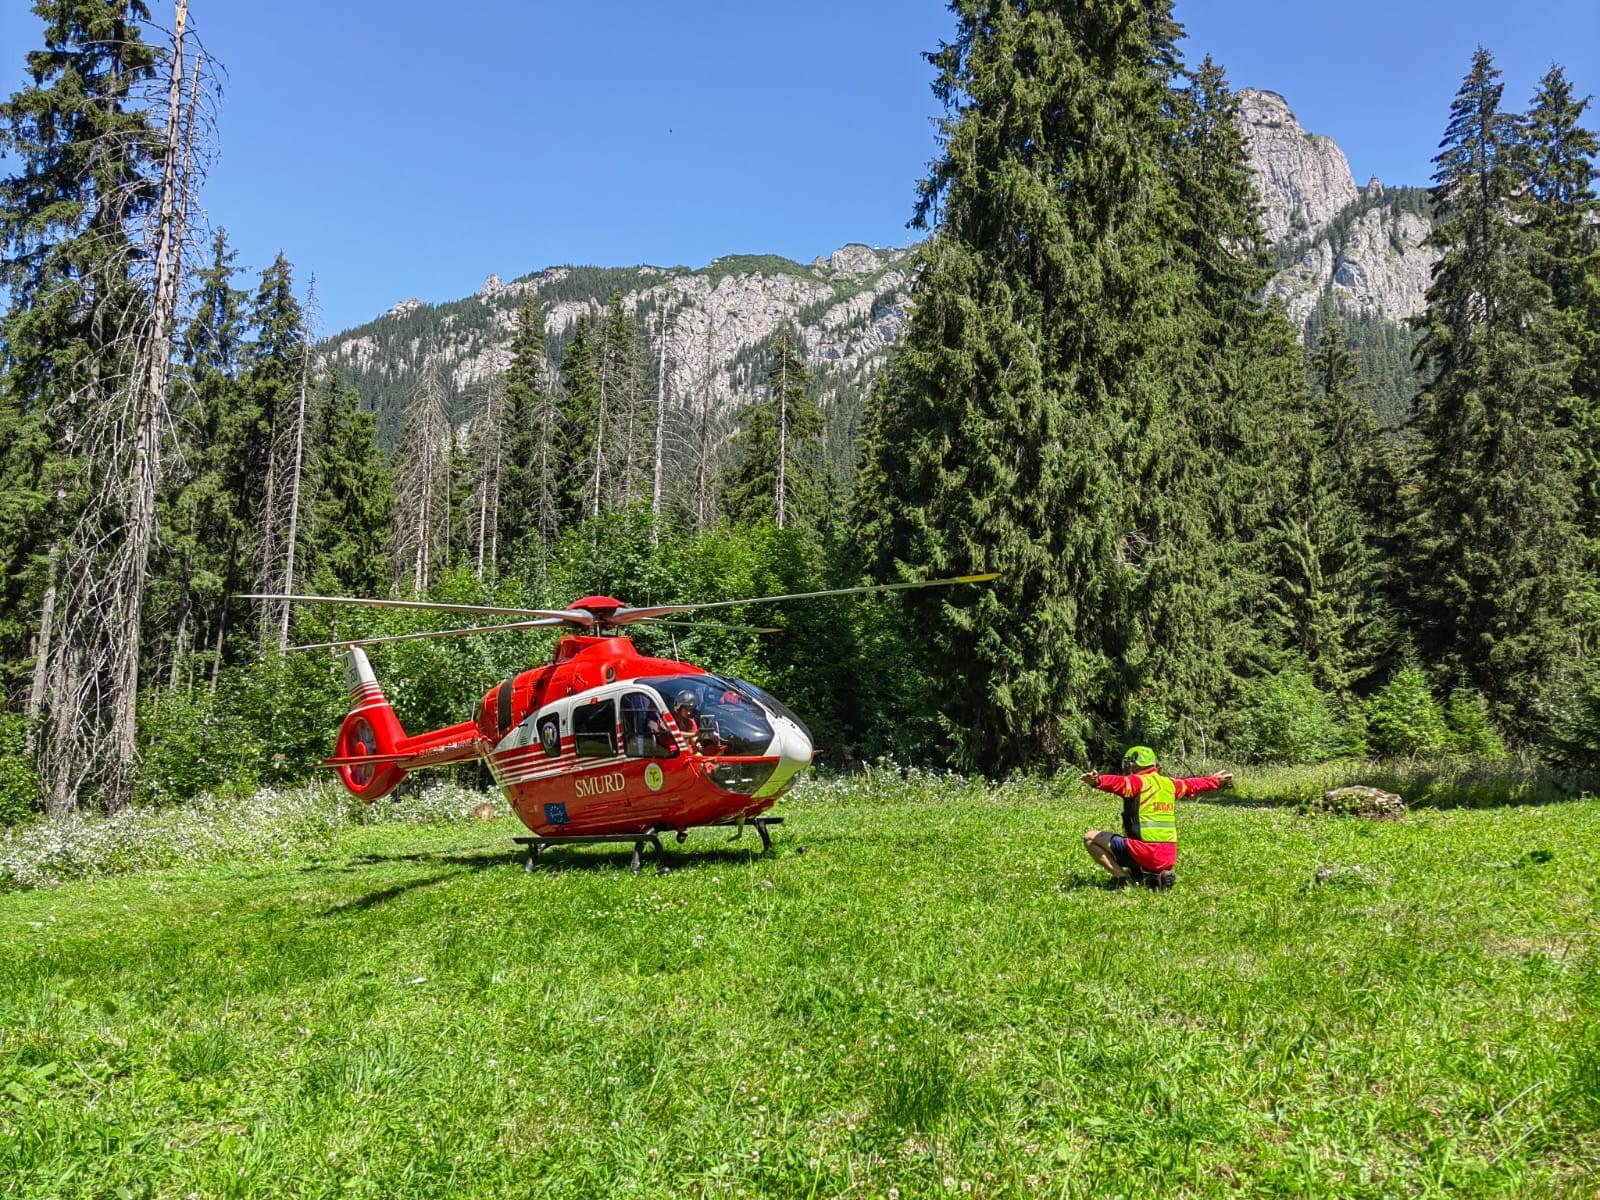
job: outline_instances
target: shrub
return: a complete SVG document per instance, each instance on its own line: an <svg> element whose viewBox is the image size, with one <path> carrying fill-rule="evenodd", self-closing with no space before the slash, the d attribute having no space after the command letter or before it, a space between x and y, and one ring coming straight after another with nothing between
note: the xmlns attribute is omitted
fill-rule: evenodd
<svg viewBox="0 0 1600 1200"><path fill-rule="evenodd" d="M439 824L466 818L475 806L489 799L503 814L505 801L448 783L409 788L395 800L363 805L330 780L295 788L262 790L248 796L207 795L180 807L126 809L110 816L81 812L60 820L31 822L0 834L0 888L32 888L150 868L200 865L220 861L251 863L269 861L329 844L338 830L349 825L382 823Z"/></svg>
<svg viewBox="0 0 1600 1200"><path fill-rule="evenodd" d="M1536 709L1545 726L1545 745L1551 757L1565 766L1600 770L1600 663L1592 663L1584 667L1574 667L1561 674L1538 698Z"/></svg>
<svg viewBox="0 0 1600 1200"><path fill-rule="evenodd" d="M1480 694L1467 689L1457 688L1451 695L1445 716L1449 732L1449 748L1451 752L1483 759L1497 760L1506 757L1505 744L1491 722L1488 703Z"/></svg>
<svg viewBox="0 0 1600 1200"><path fill-rule="evenodd" d="M1318 690L1309 673L1297 668L1251 682L1247 689L1228 744L1233 754L1244 762L1316 763L1351 751L1352 734L1328 697Z"/></svg>
<svg viewBox="0 0 1600 1200"><path fill-rule="evenodd" d="M0 827L17 823L33 812L36 800L36 779L32 761L25 748L25 719L21 714L0 712Z"/></svg>
<svg viewBox="0 0 1600 1200"><path fill-rule="evenodd" d="M1371 745L1379 754L1400 755L1438 755L1450 748L1450 731L1442 711L1433 696L1426 677L1420 667L1408 666L1401 669L1366 706L1365 713Z"/></svg>

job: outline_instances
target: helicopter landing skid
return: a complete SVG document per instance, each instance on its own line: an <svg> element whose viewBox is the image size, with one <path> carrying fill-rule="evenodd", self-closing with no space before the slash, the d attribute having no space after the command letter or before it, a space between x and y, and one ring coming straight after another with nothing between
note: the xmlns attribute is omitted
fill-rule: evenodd
<svg viewBox="0 0 1600 1200"><path fill-rule="evenodd" d="M768 829L771 826L784 824L784 817L770 817L760 816L746 819L742 824L754 827L759 835L762 843L762 853L771 852L772 844ZM733 821L718 822L715 827L737 827L742 823L734 819Z"/></svg>
<svg viewBox="0 0 1600 1200"><path fill-rule="evenodd" d="M553 846L602 843L633 843L633 852L630 864L630 873L636 875L640 873L644 847L648 844L653 846L659 857L663 852L658 832L652 829L642 834L617 834L533 836L516 837L512 841L528 848L528 855L524 863L524 870L531 873L545 850ZM770 852L772 844L768 826L783 824L783 817L758 817L749 819L744 823L755 828L761 840L763 853ZM739 821L718 822L715 827L736 827ZM686 835L680 831L677 838L681 842L686 840Z"/></svg>
<svg viewBox="0 0 1600 1200"><path fill-rule="evenodd" d="M645 844L653 845L659 857L663 850L658 835L653 829L642 834L625 834L525 837L513 838L514 842L528 847L528 856L524 864L524 871L532 872L543 851L553 846L594 843L633 843L633 851L630 865L630 873L636 876L640 872Z"/></svg>

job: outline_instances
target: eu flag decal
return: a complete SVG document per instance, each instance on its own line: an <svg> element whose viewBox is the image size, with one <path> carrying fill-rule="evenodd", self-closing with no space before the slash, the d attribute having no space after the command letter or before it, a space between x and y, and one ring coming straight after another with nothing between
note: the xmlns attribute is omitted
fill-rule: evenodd
<svg viewBox="0 0 1600 1200"><path fill-rule="evenodd" d="M559 826L563 826L569 823L569 818L566 803L547 803L543 806L547 823Z"/></svg>

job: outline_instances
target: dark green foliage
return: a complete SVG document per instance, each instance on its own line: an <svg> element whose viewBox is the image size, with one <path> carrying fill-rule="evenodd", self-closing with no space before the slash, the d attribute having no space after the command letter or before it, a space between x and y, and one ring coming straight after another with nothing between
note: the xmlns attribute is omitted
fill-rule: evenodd
<svg viewBox="0 0 1600 1200"><path fill-rule="evenodd" d="M1231 97L1212 63L1181 88L1172 77L1178 31L1161 3L1136 22L1117 4L991 6L957 2L958 36L933 55L936 94L947 105L943 154L922 186L918 220L940 222L923 255L921 287L909 326L876 390L857 499L857 527L875 575L999 570L995 586L916 603L913 627L924 656L941 664L946 735L955 762L995 770L1090 753L1140 730L1205 727L1224 697L1233 670L1254 648L1231 621L1261 602L1265 581L1248 566L1266 479L1266 416L1300 380L1271 316L1260 307L1259 231Z"/></svg>
<svg viewBox="0 0 1600 1200"><path fill-rule="evenodd" d="M1426 374L1417 364L1415 351L1421 335L1408 324L1390 320L1376 312L1354 313L1346 311L1336 302L1330 287L1306 321L1305 344L1314 346L1331 326L1341 327L1344 341L1355 359L1357 384L1382 427L1393 430L1405 424L1412 416L1416 395L1426 381Z"/></svg>
<svg viewBox="0 0 1600 1200"><path fill-rule="evenodd" d="M769 519L782 528L790 524L816 524L824 514L824 465L821 441L827 420L810 396L811 373L806 364L803 347L792 328L785 325L772 342L772 361L767 371L765 393L740 410L735 462L724 484L723 510L732 521L746 525Z"/></svg>
<svg viewBox="0 0 1600 1200"><path fill-rule="evenodd" d="M558 521L564 527L599 513L597 482L604 413L600 389L599 354L587 314L580 316L560 367L562 402L553 488L559 500Z"/></svg>
<svg viewBox="0 0 1600 1200"><path fill-rule="evenodd" d="M26 746L26 733L23 715L0 710L0 829L19 821L36 811L38 791L32 758Z"/></svg>
<svg viewBox="0 0 1600 1200"><path fill-rule="evenodd" d="M1545 743L1554 759L1566 766L1591 769L1600 768L1600 663L1592 659L1586 663L1568 662L1539 698L1539 712L1546 730Z"/></svg>
<svg viewBox="0 0 1600 1200"><path fill-rule="evenodd" d="M1528 198L1516 168L1517 119L1500 108L1501 86L1489 53L1480 49L1451 109L1451 121L1438 158L1434 203L1438 221L1429 242L1443 253L1429 294L1420 349L1436 378L1419 396L1416 426L1422 446L1417 514L1412 529L1413 614L1425 653L1485 694L1501 717L1525 734L1534 731L1533 700L1561 658L1572 651L1570 597L1576 589L1580 561L1575 480L1561 465L1571 462L1571 433L1560 424L1570 378L1570 348L1552 308L1550 288L1535 275L1536 248L1528 221Z"/></svg>
<svg viewBox="0 0 1600 1200"><path fill-rule="evenodd" d="M1367 703L1365 710L1369 741L1374 751L1386 755L1441 754L1450 747L1450 733L1444 715L1432 693L1426 674L1417 666L1405 666Z"/></svg>
<svg viewBox="0 0 1600 1200"><path fill-rule="evenodd" d="M1225 739L1227 754L1249 763L1315 763L1361 750L1359 729L1353 729L1329 695L1319 689L1311 674L1302 667L1291 667L1278 674L1252 681L1245 689Z"/></svg>
<svg viewBox="0 0 1600 1200"><path fill-rule="evenodd" d="M1576 484L1577 525L1584 543L1585 568L1592 579L1600 579L1600 208L1595 194L1600 138L1581 123L1590 101L1576 98L1561 67L1553 67L1541 81L1525 123L1519 163L1531 202L1528 227L1535 275L1549 288L1555 313L1571 354L1567 392L1556 420L1570 434L1571 472ZM1600 610L1591 609L1578 613L1582 637L1591 653L1600 642Z"/></svg>
<svg viewBox="0 0 1600 1200"><path fill-rule="evenodd" d="M525 292L519 306L510 366L505 377L506 419L498 543L506 560L543 563L547 546L554 540L563 524L557 488L560 450L558 412L547 385L543 319L533 295Z"/></svg>
<svg viewBox="0 0 1600 1200"><path fill-rule="evenodd" d="M1380 514L1394 505L1393 482L1386 473L1386 442L1369 405L1355 392L1356 364L1338 325L1328 327L1309 355L1311 393L1305 402L1284 413L1275 432L1286 464L1270 546L1269 572L1274 581L1268 600L1277 640L1310 666L1316 685L1335 694L1349 694L1374 668L1394 637L1385 602L1387 573L1375 536Z"/></svg>
<svg viewBox="0 0 1600 1200"><path fill-rule="evenodd" d="M336 367L328 375L319 404L322 421L317 437L320 482L312 506L313 545L310 563L318 592L372 597L382 595L390 577L390 565L385 550L385 539L394 512L394 480L376 444L376 419L371 412L363 411L355 391L345 385Z"/></svg>

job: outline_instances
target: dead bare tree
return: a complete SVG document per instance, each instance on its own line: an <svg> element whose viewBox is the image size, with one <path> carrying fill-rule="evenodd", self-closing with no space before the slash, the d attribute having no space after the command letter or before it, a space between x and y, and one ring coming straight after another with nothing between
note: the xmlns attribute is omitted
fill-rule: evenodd
<svg viewBox="0 0 1600 1200"><path fill-rule="evenodd" d="M168 429L173 357L186 237L196 200L196 113L203 59L186 48L187 0L178 0L163 73L164 118L154 178L135 170L123 173L120 185L96 197L96 207L86 220L87 234L106 252L100 266L83 281L92 349L70 402L79 419L67 421L64 437L83 498L76 525L59 548L60 573L48 631L42 625L39 640L44 678L38 767L47 812L56 817L75 808L86 781L97 781L104 806L113 812L131 802L137 753L136 724L144 598L156 525L156 497ZM141 163L150 149L140 132L129 132L126 145L100 144L90 154L119 155L124 163Z"/></svg>
<svg viewBox="0 0 1600 1200"><path fill-rule="evenodd" d="M396 457L396 517L391 543L395 590L421 595L432 581L434 569L442 558L448 537L448 500L451 442L444 387L436 361L429 361L423 368L407 409L409 414Z"/></svg>
<svg viewBox="0 0 1600 1200"><path fill-rule="evenodd" d="M313 333L312 326L316 287L313 277L302 309L294 408L275 414L263 511L258 586L264 594L283 595L294 594L305 480ZM287 600L267 601L263 607L264 640L275 639L278 654L287 651L291 605Z"/></svg>
<svg viewBox="0 0 1600 1200"><path fill-rule="evenodd" d="M665 301L663 301L659 326L657 383L655 409L651 510L652 516L652 545L659 545L659 537L663 490L663 476L668 380L668 361L667 314Z"/></svg>
<svg viewBox="0 0 1600 1200"><path fill-rule="evenodd" d="M475 529L469 531L470 545L474 553L475 575L479 580L497 574L500 514L506 435L506 412L504 378L498 376L490 379L485 387L480 408L474 419L468 445L469 471L472 487L470 511L474 516Z"/></svg>

